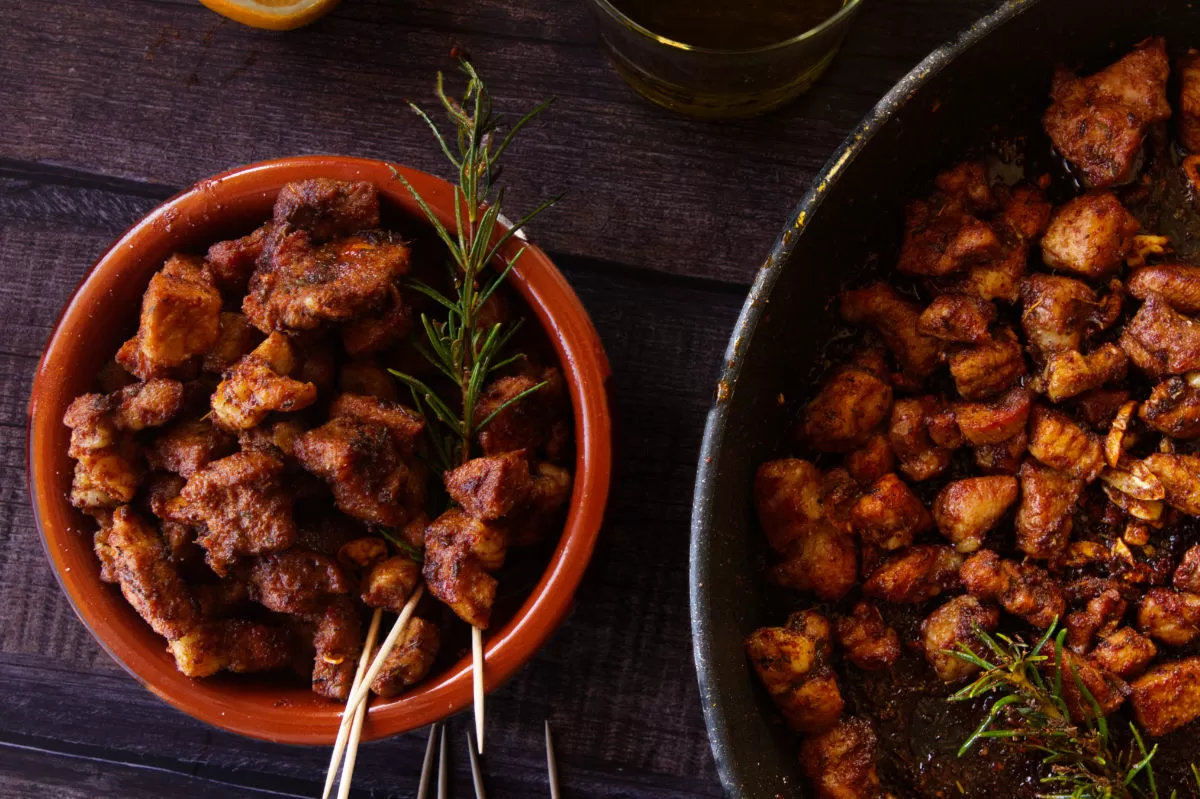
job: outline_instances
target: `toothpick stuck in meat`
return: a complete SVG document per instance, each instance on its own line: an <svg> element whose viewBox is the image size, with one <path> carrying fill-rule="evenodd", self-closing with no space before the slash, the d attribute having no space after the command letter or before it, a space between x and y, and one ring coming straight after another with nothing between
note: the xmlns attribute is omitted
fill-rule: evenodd
<svg viewBox="0 0 1200 799"><path fill-rule="evenodd" d="M361 684L352 691L347 703L345 714L353 714L366 699L369 694L371 685L382 669L387 658L396 645L403 633L414 611L417 604L424 592L424 584L418 586L406 603L366 674Z"/></svg>
<svg viewBox="0 0 1200 799"><path fill-rule="evenodd" d="M479 755L483 755L484 741L484 721L485 699L483 667L484 661L482 630L477 627L472 627L474 706L476 737Z"/></svg>
<svg viewBox="0 0 1200 799"><path fill-rule="evenodd" d="M350 718L353 714L348 711L343 714L341 723L334 747L323 792L322 799L328 799L334 783L351 730ZM381 622L382 610L376 609L372 617L358 665L352 690L357 689L361 683L378 631ZM357 739L352 744L357 746Z"/></svg>

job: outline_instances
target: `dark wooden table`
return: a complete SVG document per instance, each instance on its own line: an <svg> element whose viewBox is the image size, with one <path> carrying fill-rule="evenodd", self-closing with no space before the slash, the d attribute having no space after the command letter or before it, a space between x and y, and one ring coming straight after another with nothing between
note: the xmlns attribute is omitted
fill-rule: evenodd
<svg viewBox="0 0 1200 799"><path fill-rule="evenodd" d="M44 559L25 487L25 411L32 372L58 311L90 264L120 232L164 198L196 180L238 164L295 153L328 152L387 158L443 174L445 169L430 137L401 102L408 97L429 105L434 72L451 68L450 46L466 46L502 107L521 108L551 94L559 103L512 151L505 174L512 210L566 189L567 197L532 230L576 287L604 340L613 367L620 457L606 528L570 619L529 667L489 700L489 788L495 797L546 796L541 734L544 718L555 726L565 794L573 798L721 796L700 712L690 649L686 578L688 522L697 449L719 359L752 275L817 170L850 129L889 86L934 47L995 6L995 0L868 0L838 60L810 95L779 113L751 121L704 123L674 116L641 100L610 70L582 0L345 0L327 19L287 35L253 30L219 18L192 0L0 0L0 595L0 797L312 796L318 794L329 751L262 743L214 730L168 707L140 687L101 650L72 613ZM421 733L364 746L356 773L356 796L412 796L426 737ZM459 796L467 796L463 714L452 722Z"/></svg>

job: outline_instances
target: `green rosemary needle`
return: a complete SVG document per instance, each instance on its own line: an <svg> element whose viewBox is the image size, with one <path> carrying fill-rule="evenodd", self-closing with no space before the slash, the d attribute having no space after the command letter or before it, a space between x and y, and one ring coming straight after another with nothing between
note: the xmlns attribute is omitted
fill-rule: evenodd
<svg viewBox="0 0 1200 799"><path fill-rule="evenodd" d="M1135 724L1130 723L1130 743L1123 749L1117 748L1099 704L1073 668L1063 670L1063 646L1066 630L1058 628L1057 619L1033 645L1020 638L974 630L982 650L980 654L963 644L949 653L982 669L975 680L949 697L954 702L994 696L984 720L959 748L960 758L982 739L993 739L1040 755L1047 772L1041 779L1047 799L1161 799L1152 765L1158 746L1148 748ZM1063 679L1071 679L1092 710L1081 723L1074 722L1063 689ZM1193 772L1200 787L1200 773L1193 765Z"/></svg>
<svg viewBox="0 0 1200 799"><path fill-rule="evenodd" d="M416 346L425 359L457 389L453 401L441 397L427 383L408 373L389 370L410 388L417 410L429 421L437 420L445 430L439 431L428 425L432 455L440 471L447 471L470 459L474 437L501 411L546 385L542 381L508 400L483 419L475 419L475 409L490 376L525 356L505 350L521 326L521 320L484 327L480 323L480 310L503 283L526 249L522 247L495 275L484 275L512 237L538 214L555 203L558 198L549 199L497 236L497 224L502 225L503 188L495 187L499 159L522 128L551 104L544 101L509 127L505 135L499 136L505 122L494 114L490 93L468 60L459 63L469 82L461 101L446 94L442 73L437 76L436 93L455 130L449 141L427 113L411 102L412 109L429 125L447 158L459 172L455 193L455 231L449 231L412 185L399 172L394 174L414 198L449 253L452 297L421 281L409 281L409 287L433 300L444 312L444 318L420 317L425 339Z"/></svg>

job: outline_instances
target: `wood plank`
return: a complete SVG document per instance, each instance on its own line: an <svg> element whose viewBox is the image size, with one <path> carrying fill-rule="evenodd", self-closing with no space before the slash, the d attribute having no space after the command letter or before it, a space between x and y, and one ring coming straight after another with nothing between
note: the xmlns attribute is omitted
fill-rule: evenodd
<svg viewBox="0 0 1200 799"><path fill-rule="evenodd" d="M687 603L686 552L694 460L720 352L742 300L742 288L624 269L562 256L560 263L593 316L613 363L620 469L600 545L569 620L527 669L489 701L490 751L487 765L499 795L532 795L542 790L541 739L543 718L554 723L566 782L574 796L717 796L692 668ZM283 785L307 796L324 773L325 751L260 744L211 730L165 706L117 668L78 623L45 562L24 492L24 404L38 353L62 303L97 254L154 199L77 186L41 184L0 191L0 274L11 278L0 290L0 311L11 352L0 355L0 426L13 432L0 440L0 601L0 681L9 687L0 701L0 741L115 761L152 762L163 769L256 788ZM365 748L358 773L363 788L386 793L418 772L424 738L411 736Z"/></svg>
<svg viewBox="0 0 1200 799"><path fill-rule="evenodd" d="M0 29L7 31L0 67L6 107L0 118L0 155L159 186L180 187L237 164L294 153L333 152L389 158L442 174L447 172L427 133L403 105L404 97L430 104L433 73L450 67L449 45L467 46L504 108L522 108L550 94L560 98L555 110L514 148L506 174L514 210L566 189L562 205L537 225L536 238L551 250L669 272L747 283L813 176L852 127L887 88L927 52L997 4L995 0L929 0L865 3L839 59L809 97L766 118L713 124L680 118L640 100L617 78L597 44L584 2L490 0L465 5L424 0L350 0L312 27L282 35L227 23L193 2L114 0L90 3L86 16L69 0L0 5Z"/></svg>
<svg viewBox="0 0 1200 799"><path fill-rule="evenodd" d="M301 797L306 795L274 790L250 789L244 786L224 784L169 771L74 755L68 755L24 746L0 743L0 794L10 799L42 799L48 795L59 799L91 799L95 797L162 796L186 796L190 799L227 799L233 790L237 796L249 799L265 799L269 797Z"/></svg>

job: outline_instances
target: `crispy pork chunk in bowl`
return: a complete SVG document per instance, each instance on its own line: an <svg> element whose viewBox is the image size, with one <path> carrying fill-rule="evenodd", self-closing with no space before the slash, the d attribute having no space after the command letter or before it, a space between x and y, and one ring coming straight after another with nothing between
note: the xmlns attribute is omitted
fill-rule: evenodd
<svg viewBox="0 0 1200 799"><path fill-rule="evenodd" d="M445 226L454 230L453 189L437 178L382 161L312 155L251 165L203 181L162 205L128 231L93 267L62 314L41 361L30 402L28 468L34 508L50 564L83 623L118 662L162 699L199 719L241 734L290 743L332 744L373 611L396 615L424 584L414 616L375 681L364 734L371 739L424 726L471 703L470 625L487 629L486 684L494 689L533 656L567 612L599 531L609 484L611 453L604 352L585 311L560 273L538 248L512 238L502 245L496 263L518 257L506 281L478 309L485 330L511 331L512 352L523 355L495 363L471 412L488 422L473 445L479 456L454 469L443 462L427 396L395 375L439 385L419 347L425 319L439 318L432 289L448 285L445 253L404 182L414 187Z"/></svg>

